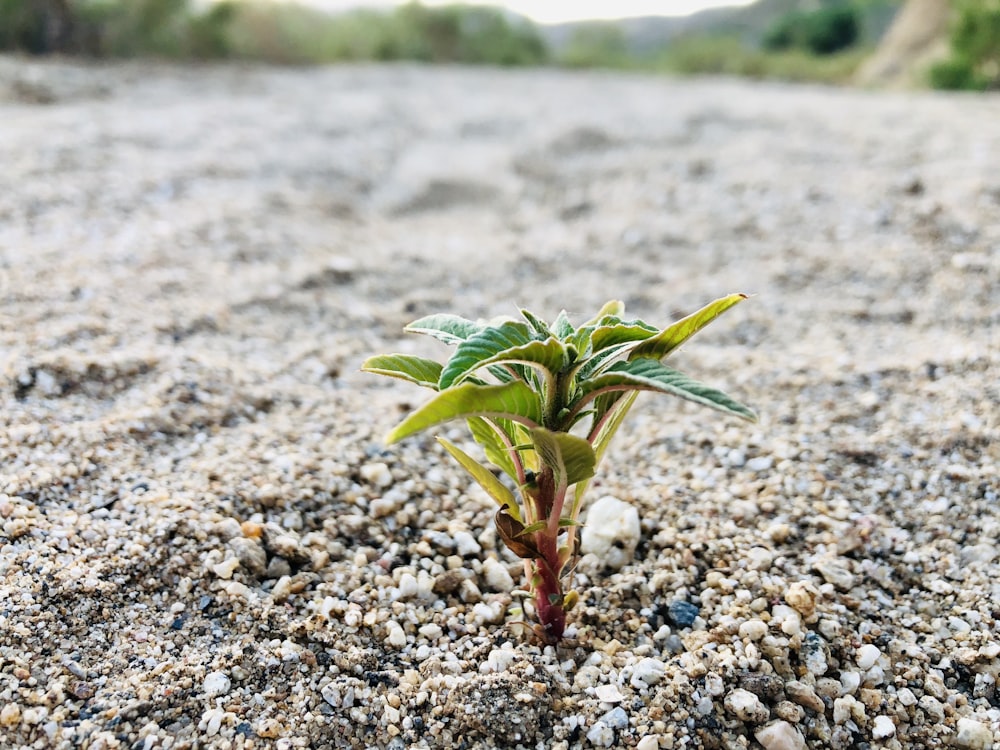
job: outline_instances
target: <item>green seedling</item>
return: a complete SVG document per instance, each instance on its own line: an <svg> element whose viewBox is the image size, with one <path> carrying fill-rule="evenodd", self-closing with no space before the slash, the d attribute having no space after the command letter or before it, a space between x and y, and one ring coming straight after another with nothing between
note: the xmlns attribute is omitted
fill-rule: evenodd
<svg viewBox="0 0 1000 750"><path fill-rule="evenodd" d="M536 629L546 642L559 642L566 627L566 613L579 596L573 591L564 594L563 580L576 555L579 521L584 495L597 466L640 391L670 394L753 422L755 413L729 396L663 364L662 360L729 308L747 298L744 294L733 294L717 300L661 330L637 319L624 319L624 303L611 300L590 320L576 328L563 311L550 326L528 310L521 310L522 319L483 324L448 314L431 315L409 324L405 330L431 336L456 348L445 363L407 354L378 355L365 360L363 370L406 380L437 392L432 399L407 416L385 439L389 444L451 420L465 420L488 461L511 480L507 484L489 467L441 436L437 439L499 506L494 519L501 540L524 564L539 625Z"/></svg>

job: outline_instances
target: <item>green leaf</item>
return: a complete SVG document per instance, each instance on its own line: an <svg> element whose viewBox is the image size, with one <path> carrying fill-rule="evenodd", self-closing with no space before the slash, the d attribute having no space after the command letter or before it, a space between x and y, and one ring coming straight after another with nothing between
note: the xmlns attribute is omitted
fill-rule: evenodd
<svg viewBox="0 0 1000 750"><path fill-rule="evenodd" d="M491 471L445 438L438 436L437 440L469 473L477 482L497 503L502 508L507 507L511 508L511 514L516 520L520 519L515 498L513 494Z"/></svg>
<svg viewBox="0 0 1000 750"><path fill-rule="evenodd" d="M405 327L404 331L429 335L447 344L452 345L458 344L482 330L484 326L456 315L446 314L434 314L414 321Z"/></svg>
<svg viewBox="0 0 1000 750"><path fill-rule="evenodd" d="M527 325L519 322L508 322L496 327L491 327L481 331L460 344L451 358L443 368L439 382L440 389L444 390L452 386L482 367L499 363L528 365L540 367L547 373L546 377L552 377L566 366L568 359L565 344L554 338L543 340L533 338Z"/></svg>
<svg viewBox="0 0 1000 750"><path fill-rule="evenodd" d="M624 302L617 300L611 300L604 304L598 312L593 318L586 322L580 327L595 326L604 318L610 316L622 317L625 312L625 307Z"/></svg>
<svg viewBox="0 0 1000 750"><path fill-rule="evenodd" d="M486 385L466 383L439 393L427 403L409 415L387 435L386 442L390 444L423 430L448 421L473 417L497 417L522 422L529 427L535 427L541 420L542 407L538 394L520 380L501 385Z"/></svg>
<svg viewBox="0 0 1000 750"><path fill-rule="evenodd" d="M590 443L585 439L569 433L550 431L542 427L537 427L531 430L532 440L543 464L553 470L556 488L565 487L588 479L593 476L596 463L596 457Z"/></svg>
<svg viewBox="0 0 1000 750"><path fill-rule="evenodd" d="M473 417L466 420L476 442L483 447L487 459L497 466L509 476L517 482L517 473L507 445L497 430L502 430L508 441L513 441L512 432L508 431L510 423L505 420L490 420L480 417Z"/></svg>
<svg viewBox="0 0 1000 750"><path fill-rule="evenodd" d="M539 336L543 337L548 337L550 334L549 326L546 322L527 309L521 309L520 312Z"/></svg>
<svg viewBox="0 0 1000 750"><path fill-rule="evenodd" d="M575 330L571 323L565 310L562 310L557 317L551 328L552 333L561 340L565 341L575 334Z"/></svg>
<svg viewBox="0 0 1000 750"><path fill-rule="evenodd" d="M596 394L616 391L640 390L654 391L673 395L755 422L757 417L752 410L727 395L653 359L639 359L631 361L616 363L600 375L581 385L582 399L592 398Z"/></svg>
<svg viewBox="0 0 1000 750"><path fill-rule="evenodd" d="M641 358L662 359L675 349L681 345L727 310L749 297L745 294L737 293L715 300L704 307L667 327L655 336L644 341L634 348L629 355L630 360Z"/></svg>
<svg viewBox="0 0 1000 750"><path fill-rule="evenodd" d="M361 369L364 371L402 379L438 391L438 382L442 368L440 363L420 357L404 354L389 354L370 357L363 363Z"/></svg>
<svg viewBox="0 0 1000 750"><path fill-rule="evenodd" d="M658 329L641 321L623 321L617 318L607 318L595 327L590 337L592 352L596 353L608 347L626 343L645 340L650 338L658 333Z"/></svg>

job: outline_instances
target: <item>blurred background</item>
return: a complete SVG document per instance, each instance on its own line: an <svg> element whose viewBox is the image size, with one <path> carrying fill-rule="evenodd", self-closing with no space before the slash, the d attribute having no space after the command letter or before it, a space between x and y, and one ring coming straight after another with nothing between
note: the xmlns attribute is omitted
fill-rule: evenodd
<svg viewBox="0 0 1000 750"><path fill-rule="evenodd" d="M551 66L617 69L685 74L705 73L812 82L986 90L1000 86L1000 0L730 0L689 0L674 2L626 2L453 4L392 3L387 0L302 0L298 2L259 0L0 0L0 50L33 55L74 55L97 58L151 57L188 60L230 59L292 65L369 61L407 61L515 66Z"/></svg>

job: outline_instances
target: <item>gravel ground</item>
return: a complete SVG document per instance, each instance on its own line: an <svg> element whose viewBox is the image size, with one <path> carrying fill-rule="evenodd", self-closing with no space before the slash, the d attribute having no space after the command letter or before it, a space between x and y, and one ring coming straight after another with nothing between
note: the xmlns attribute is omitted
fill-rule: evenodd
<svg viewBox="0 0 1000 750"><path fill-rule="evenodd" d="M630 748L989 748L1000 743L1000 475L1000 99L570 73L380 67L309 70L43 64L0 58L0 745L6 748ZM675 364L758 409L756 426L663 398L643 397L599 472L592 498L610 494L638 509L642 537L620 570L587 555L575 574L581 598L565 645L542 648L515 626L521 566L495 538L490 504L428 436L385 449L380 436L427 392L357 371L365 355L391 350L443 355L434 342L400 334L403 323L433 311L491 318L525 305L548 317L564 306L580 321L610 298L623 298L633 314L661 324L731 290L755 295L689 344Z"/></svg>

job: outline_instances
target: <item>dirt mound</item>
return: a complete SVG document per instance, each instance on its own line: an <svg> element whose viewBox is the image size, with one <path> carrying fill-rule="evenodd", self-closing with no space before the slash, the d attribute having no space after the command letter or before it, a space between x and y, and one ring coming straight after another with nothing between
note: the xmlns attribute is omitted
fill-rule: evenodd
<svg viewBox="0 0 1000 750"><path fill-rule="evenodd" d="M951 9L948 0L909 0L900 12L875 53L858 72L857 81L860 85L898 88L920 85L929 65L947 55L948 29Z"/></svg>

